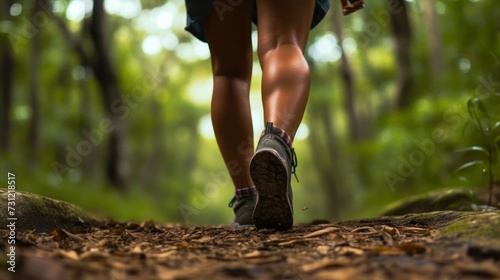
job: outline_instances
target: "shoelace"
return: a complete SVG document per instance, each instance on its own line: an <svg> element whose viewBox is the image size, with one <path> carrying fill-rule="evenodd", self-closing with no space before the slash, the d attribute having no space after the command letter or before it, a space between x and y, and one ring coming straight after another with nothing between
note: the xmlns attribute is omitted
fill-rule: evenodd
<svg viewBox="0 0 500 280"><path fill-rule="evenodd" d="M299 180L296 174L296 168L298 165L298 161L297 156L295 152L294 148L291 148L292 158L291 172L294 176L296 179L298 183L299 181Z"/></svg>
<svg viewBox="0 0 500 280"><path fill-rule="evenodd" d="M237 201L237 199L235 195L231 200L228 205L228 207L232 208Z"/></svg>

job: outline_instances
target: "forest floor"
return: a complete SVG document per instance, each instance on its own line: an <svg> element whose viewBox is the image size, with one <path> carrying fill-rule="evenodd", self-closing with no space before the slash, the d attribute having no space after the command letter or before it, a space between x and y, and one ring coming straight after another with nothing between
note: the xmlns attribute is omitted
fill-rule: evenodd
<svg viewBox="0 0 500 280"><path fill-rule="evenodd" d="M8 230L0 230L2 241L0 247L4 253L0 256L0 279L235 279L441 279L500 279L500 211L478 212L463 212L445 211L429 213L377 218L331 224L296 225L290 230L281 232L254 229L234 230L227 226L190 226L170 224L163 225L146 222L140 224L110 222L97 226L83 224L67 229L59 229L49 233L38 233L31 231L16 232L15 248L15 273L8 271L9 266L7 256L11 245L7 244Z"/></svg>

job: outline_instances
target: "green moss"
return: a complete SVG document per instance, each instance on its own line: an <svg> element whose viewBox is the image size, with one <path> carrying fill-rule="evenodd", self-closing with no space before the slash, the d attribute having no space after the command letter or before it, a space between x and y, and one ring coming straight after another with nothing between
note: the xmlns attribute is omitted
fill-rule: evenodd
<svg viewBox="0 0 500 280"><path fill-rule="evenodd" d="M481 215L481 212L463 211L436 211L434 212L409 214L398 216L387 216L376 218L366 219L355 221L349 221L338 223L340 225L348 225L354 222L368 226L383 224L394 226L408 226L427 227L431 229L439 229L449 225L450 224L465 217Z"/></svg>
<svg viewBox="0 0 500 280"><path fill-rule="evenodd" d="M477 243L482 244L483 242L485 246L500 246L500 212L497 211L493 212L485 212L477 215L467 216L441 229L436 237L441 238L445 238L464 239L473 240Z"/></svg>
<svg viewBox="0 0 500 280"><path fill-rule="evenodd" d="M81 208L68 202L60 201L31 193L16 191L13 208L14 208L13 214L17 219L15 223L17 230L34 230L47 232L59 228L69 228L81 222L94 223L99 221ZM0 208L7 209L7 204L9 196L8 191L4 189L0 189ZM7 211L4 211L0 213L0 219L7 220Z"/></svg>
<svg viewBox="0 0 500 280"><path fill-rule="evenodd" d="M33 200L36 204L34 205L39 208L40 212L45 215L54 216L61 216L62 213L61 210L66 212L66 211L78 216L85 217L91 217L88 213L81 208L75 205L66 202L60 201L55 200L40 196Z"/></svg>
<svg viewBox="0 0 500 280"><path fill-rule="evenodd" d="M416 195L394 202L385 208L383 215L402 215L412 213L422 213L436 211L442 211L449 210L456 211L473 210L472 205L480 203L472 190L464 189L445 189Z"/></svg>
<svg viewBox="0 0 500 280"><path fill-rule="evenodd" d="M436 211L434 212L422 213L411 215L411 223L415 225L423 225L427 226L440 227L448 224L449 223L461 218L470 216L474 216L478 212L462 211Z"/></svg>
<svg viewBox="0 0 500 280"><path fill-rule="evenodd" d="M438 221L438 216L442 213L440 212L429 212L427 213L421 213L418 215L414 215L412 218L412 222L416 224L426 225L431 224L433 224L437 219Z"/></svg>

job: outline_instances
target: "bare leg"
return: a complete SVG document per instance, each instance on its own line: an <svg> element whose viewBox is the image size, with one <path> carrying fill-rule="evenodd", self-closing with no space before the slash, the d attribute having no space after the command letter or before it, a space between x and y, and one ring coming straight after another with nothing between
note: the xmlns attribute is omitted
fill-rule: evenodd
<svg viewBox="0 0 500 280"><path fill-rule="evenodd" d="M315 2L314 0L258 0L258 47L259 59L263 70L262 93L264 108L264 122L273 122L275 126L283 129L293 139L302 119L306 107L310 84L310 73L308 64L303 53L307 43Z"/></svg>
<svg viewBox="0 0 500 280"><path fill-rule="evenodd" d="M251 25L251 1L245 0L233 7L234 1L223 0L222 2L235 9L224 11L222 15L214 9L204 21L203 26L208 44L210 48L214 81L213 82L213 93L211 107L211 113L214 130L219 148L236 189L247 188L253 186L249 171L249 163L253 154L253 132L249 100L249 92L252 68Z"/></svg>

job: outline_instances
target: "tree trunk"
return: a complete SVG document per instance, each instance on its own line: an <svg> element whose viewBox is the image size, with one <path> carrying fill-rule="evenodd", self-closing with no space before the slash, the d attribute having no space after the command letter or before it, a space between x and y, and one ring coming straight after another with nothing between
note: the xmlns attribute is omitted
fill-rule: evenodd
<svg viewBox="0 0 500 280"><path fill-rule="evenodd" d="M161 119L162 105L154 98L150 102L151 110L151 118L153 130L150 138L152 143L153 150L147 158L142 166L140 175L142 184L144 184L144 190L159 196L160 188L155 188L158 182L158 177L154 174L160 174L165 172L165 170L161 170L166 167L162 162L164 155L164 140L165 142L164 127Z"/></svg>
<svg viewBox="0 0 500 280"><path fill-rule="evenodd" d="M121 93L118 82L117 74L112 62L111 53L107 40L106 27L106 17L103 0L95 0L93 3L93 11L92 16L89 22L84 21L82 28L83 32L89 32L93 46L94 54L88 54L85 50L81 41L76 37L72 35L69 29L63 20L56 16L54 18L57 24L73 49L80 57L83 66L90 66L95 76L101 91L108 120L111 122L107 135L109 140L107 148L106 177L111 184L122 191L126 191L128 185L127 180L129 168L125 142L126 138L126 130L123 116L119 115L117 111L112 109L113 102L121 100Z"/></svg>
<svg viewBox="0 0 500 280"><path fill-rule="evenodd" d="M396 47L397 71L398 73L396 91L396 109L403 109L409 106L412 100L411 91L412 80L411 73L410 46L411 48L411 30L407 7L405 0L389 0L389 7L401 7L401 12L391 13L391 25Z"/></svg>
<svg viewBox="0 0 500 280"><path fill-rule="evenodd" d="M314 163L323 186L327 199L326 205L329 219L337 220L340 218L340 214L342 207L342 203L340 191L341 181L341 177L338 164L338 145L333 131L331 118L332 114L328 104L325 105L317 103L313 104L314 110L309 110L311 118L316 128L311 130L309 138L312 155L315 158ZM321 132L325 133L322 136Z"/></svg>
<svg viewBox="0 0 500 280"><path fill-rule="evenodd" d="M341 74L344 87L344 96L345 94L344 104L346 109L349 122L349 135L351 140L356 141L360 139L362 134L362 131L356 110L356 96L354 84L354 76L349 61L342 44L344 39L341 25L340 16L341 7L338 1L333 4L335 9L331 12L332 18L332 28L338 40L341 53Z"/></svg>
<svg viewBox="0 0 500 280"><path fill-rule="evenodd" d="M28 147L29 165L34 169L36 169L38 165L39 152L40 148L40 139L39 135L40 127L40 103L39 99L40 77L39 78L40 70L41 30L40 26L31 39L31 55L29 63L29 102L31 110L31 113L28 130L28 139L27 137ZM41 4L36 1L33 3L32 18L35 18L37 13L42 12Z"/></svg>
<svg viewBox="0 0 500 280"><path fill-rule="evenodd" d="M83 66L85 70L84 71L84 77L78 81L78 85L80 90L81 96L81 107L82 121L81 126L82 130L89 131L93 130L92 123L92 114L91 97L91 93L88 87L88 79L90 68ZM96 149L92 149L92 150L85 159L83 163L85 175L91 180L95 179L95 172L97 164L96 159Z"/></svg>
<svg viewBox="0 0 500 280"><path fill-rule="evenodd" d="M426 20L429 37L430 56L431 60L430 62L431 66L431 77L437 77L441 74L442 64L442 47L440 34L439 30L438 19L435 8L434 0L425 0L424 3Z"/></svg>
<svg viewBox="0 0 500 280"><path fill-rule="evenodd" d="M111 122L114 128L110 133L109 138L107 168L107 177L111 184L117 187L124 192L127 186L128 162L126 156L125 140L126 136L125 124L121 116L112 110L112 103L117 100L121 100L121 94L118 82L117 74L112 62L111 53L107 40L106 27L106 15L104 9L104 0L95 0L93 10L90 26L90 33L95 51L96 58L92 66L102 92L106 111Z"/></svg>
<svg viewBox="0 0 500 280"><path fill-rule="evenodd" d="M7 38L5 38L1 45L0 52L0 58L1 62L0 67L0 129L0 152L7 153L10 147L11 123L10 114L12 102L12 90L13 76L15 65L15 63L11 48ZM7 0L2 6L0 13L2 20L9 21L11 18L9 10L13 0Z"/></svg>

